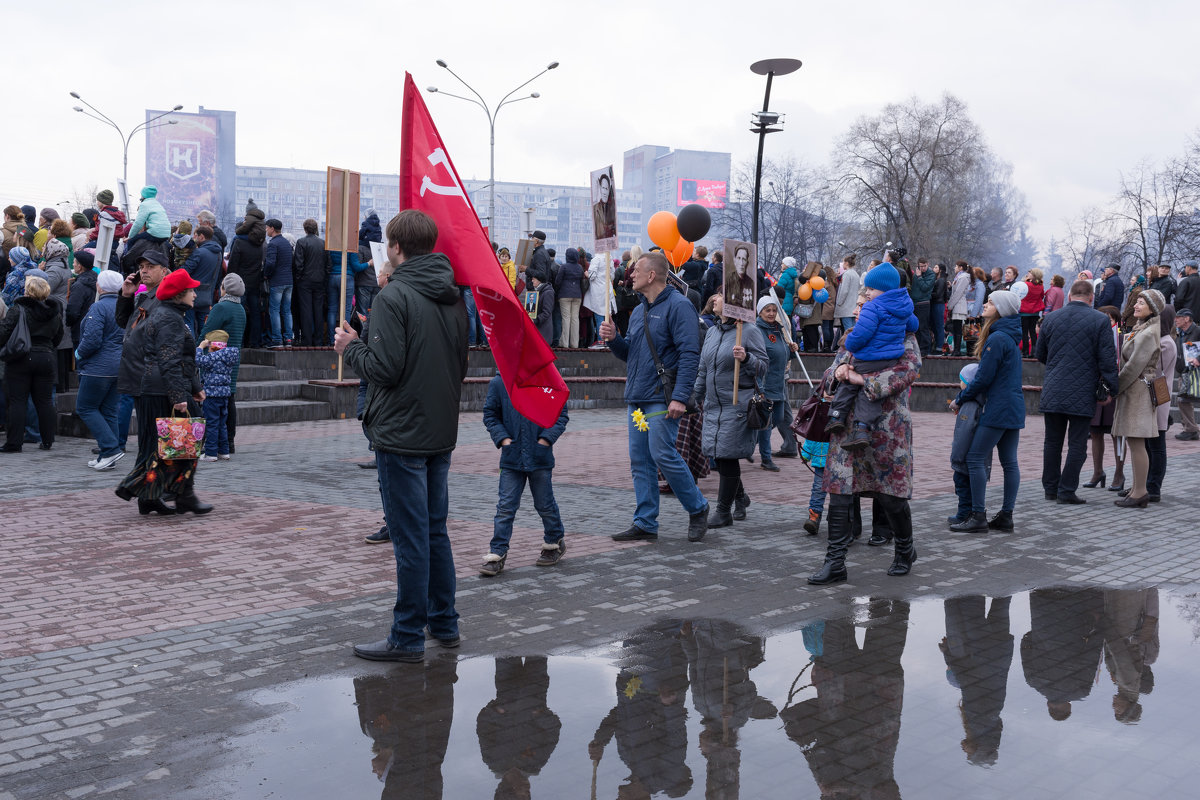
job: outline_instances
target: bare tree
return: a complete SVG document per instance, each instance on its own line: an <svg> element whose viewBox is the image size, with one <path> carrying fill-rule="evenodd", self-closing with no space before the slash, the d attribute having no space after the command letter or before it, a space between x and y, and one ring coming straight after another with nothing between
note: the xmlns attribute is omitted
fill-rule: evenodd
<svg viewBox="0 0 1200 800"><path fill-rule="evenodd" d="M1127 244L1122 238L1112 220L1111 214L1097 207L1088 207L1076 218L1065 221L1067 236L1058 242L1064 261L1064 271L1070 269L1076 274L1087 269L1096 277L1101 268L1111 263L1121 263Z"/></svg>
<svg viewBox="0 0 1200 800"><path fill-rule="evenodd" d="M1196 207L1200 202L1200 188L1194 181L1195 167L1185 159L1169 159L1160 169L1148 161L1142 161L1131 172L1121 174L1119 192L1113 204L1113 221L1120 229L1120 236L1126 240L1134 269L1142 271L1147 267L1185 258L1194 251L1200 228Z"/></svg>

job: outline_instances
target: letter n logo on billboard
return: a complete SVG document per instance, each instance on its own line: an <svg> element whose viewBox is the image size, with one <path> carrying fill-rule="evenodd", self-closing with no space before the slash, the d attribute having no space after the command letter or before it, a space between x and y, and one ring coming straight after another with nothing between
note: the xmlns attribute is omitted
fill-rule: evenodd
<svg viewBox="0 0 1200 800"><path fill-rule="evenodd" d="M200 152L201 142L195 141L167 140L165 145L166 149L166 173L181 180L186 180L199 174L200 170Z"/></svg>

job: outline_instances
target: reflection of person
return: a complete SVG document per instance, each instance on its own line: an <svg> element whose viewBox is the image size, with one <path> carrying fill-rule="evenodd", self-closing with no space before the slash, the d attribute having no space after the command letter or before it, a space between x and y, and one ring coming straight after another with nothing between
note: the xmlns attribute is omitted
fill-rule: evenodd
<svg viewBox="0 0 1200 800"><path fill-rule="evenodd" d="M706 798L738 797L740 782L740 751L738 745L738 732L751 719L771 719L777 716L777 708L766 698L760 697L756 686L749 676L751 670L763 663L765 656L765 641L760 637L751 635L734 623L722 620L701 619L683 624L683 647L688 657L688 667L694 708L701 715L700 750L706 761Z"/></svg>
<svg viewBox="0 0 1200 800"><path fill-rule="evenodd" d="M381 800L400 800L404 798L441 798L443 794L442 764L445 758L453 715L453 686L457 679L456 661L438 659L425 669L405 670L354 678L355 699L362 731L372 739L372 770L384 785Z"/></svg>
<svg viewBox="0 0 1200 800"><path fill-rule="evenodd" d="M788 738L801 747L823 798L847 798L900 799L900 792L894 776L894 760L899 738L904 690L904 675L901 659L906 641L909 607L905 601L872 601L862 649L857 644L853 620L830 620L805 628L805 643L812 653L812 683L818 695L782 710L779 715Z"/></svg>
<svg viewBox="0 0 1200 800"><path fill-rule="evenodd" d="M488 767L500 780L495 797L530 797L530 777L539 774L550 758L559 740L562 721L547 706L549 681L546 657L497 657L495 661L495 697L479 712L476 729L482 758Z"/></svg>
<svg viewBox="0 0 1200 800"><path fill-rule="evenodd" d="M692 789L692 774L686 762L687 736L685 698L688 686L687 660L681 643L682 625L679 620L665 619L639 630L624 642L616 684L616 704L601 722L587 750L593 762L599 762L608 743L615 735L618 754L630 771L627 781L619 790L619 797L649 797L661 791L670 797L682 797Z"/></svg>
<svg viewBox="0 0 1200 800"><path fill-rule="evenodd" d="M1027 684L1045 697L1049 716L1061 722L1071 716L1071 702L1084 699L1089 695L1101 656L1102 639L1100 629L1104 608L1103 594L1098 589L1085 588L1081 589L1034 589L1030 595L1030 630L1022 638L1020 648L1023 671Z"/></svg>
<svg viewBox="0 0 1200 800"><path fill-rule="evenodd" d="M1003 726L1001 714L1006 696L1007 678L1012 659L1014 637L1010 634L1009 619L1010 597L995 597L985 615L986 599L979 594L945 600L946 635L939 644L948 668L948 678L962 693L960 708L965 735L961 745L969 763L976 765L994 765L997 759Z"/></svg>
<svg viewBox="0 0 1200 800"><path fill-rule="evenodd" d="M724 301L727 305L753 310L755 306L756 277L749 271L750 249L745 246L738 246L734 251L731 264L725 266Z"/></svg>
<svg viewBox="0 0 1200 800"><path fill-rule="evenodd" d="M616 236L616 220L617 206L611 183L611 177L606 173L598 177L595 194L598 199L592 206L594 236L596 240L607 239Z"/></svg>
<svg viewBox="0 0 1200 800"><path fill-rule="evenodd" d="M1150 665L1156 661L1159 648L1158 622L1159 618L1159 602L1157 589L1138 590L1104 590L1104 662L1117 689L1112 704L1115 719L1120 722L1132 724L1141 720L1142 707L1138 700L1141 694L1148 694L1153 690L1154 678Z"/></svg>

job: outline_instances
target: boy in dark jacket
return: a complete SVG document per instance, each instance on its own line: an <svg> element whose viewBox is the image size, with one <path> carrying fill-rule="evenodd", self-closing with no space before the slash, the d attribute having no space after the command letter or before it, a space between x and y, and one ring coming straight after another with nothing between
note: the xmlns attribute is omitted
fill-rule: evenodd
<svg viewBox="0 0 1200 800"><path fill-rule="evenodd" d="M948 519L949 524L961 523L969 518L972 510L970 482L966 459L979 419L985 397L978 397L965 402L958 410L952 441L951 462L955 492L958 500L957 514ZM960 388L965 389L971 383L979 369L978 363L970 363L960 371Z"/></svg>
<svg viewBox="0 0 1200 800"><path fill-rule="evenodd" d="M481 575L490 577L501 573L505 563L515 517L527 481L534 500L535 508L543 521L544 539L537 566L554 566L565 552L565 533L552 487L552 472L554 465L552 446L562 434L568 422L568 412L564 406L555 425L548 429L540 427L514 410L501 377L497 375L490 381L483 417L484 424L496 446L501 449L499 496L492 540L480 570Z"/></svg>
<svg viewBox="0 0 1200 800"><path fill-rule="evenodd" d="M868 271L863 283L872 298L862 308L855 326L846 337L845 348L854 355L853 370L865 376L894 367L904 352L904 342L907 334L916 332L919 327L912 299L906 290L900 287L899 272L890 264L885 262ZM854 430L842 443L843 449L852 450L867 447L870 442L869 432L881 416L881 403L872 399L859 386L842 380L831 404L827 432L843 433L853 410Z"/></svg>
<svg viewBox="0 0 1200 800"><path fill-rule="evenodd" d="M227 426L229 401L232 394L233 373L240 362L240 351L238 347L229 345L229 334L223 330L214 330L209 332L197 348L196 355L196 364L201 369L205 396L202 406L202 412L206 420L206 430L203 454L199 460L209 462L231 459Z"/></svg>

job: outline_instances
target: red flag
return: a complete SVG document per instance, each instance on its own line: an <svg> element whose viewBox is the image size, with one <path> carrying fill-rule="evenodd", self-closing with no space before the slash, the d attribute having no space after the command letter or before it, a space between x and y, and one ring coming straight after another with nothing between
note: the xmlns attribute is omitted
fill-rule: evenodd
<svg viewBox="0 0 1200 800"><path fill-rule="evenodd" d="M433 217L439 228L437 250L447 255L454 269L456 283L470 287L497 366L516 411L543 427L553 427L570 393L554 364L555 357L517 297L497 259L429 113L411 77L406 72L401 143L400 185L400 207L418 209Z"/></svg>

